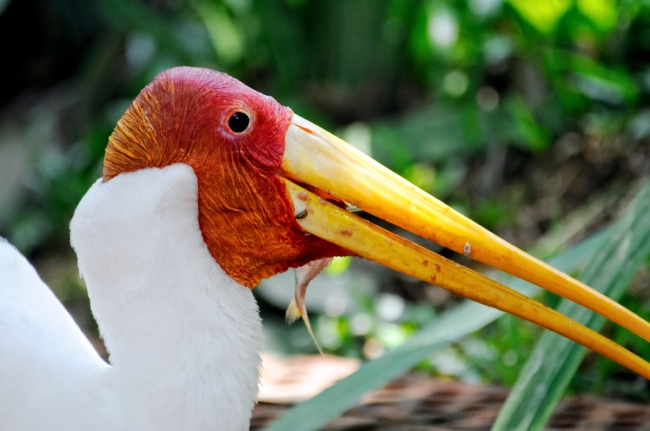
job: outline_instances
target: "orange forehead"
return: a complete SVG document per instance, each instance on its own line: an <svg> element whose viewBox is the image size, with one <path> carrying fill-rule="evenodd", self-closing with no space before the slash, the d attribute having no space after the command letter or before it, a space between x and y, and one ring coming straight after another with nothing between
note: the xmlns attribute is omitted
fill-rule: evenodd
<svg viewBox="0 0 650 431"><path fill-rule="evenodd" d="M239 152L252 163L262 167L275 169L279 167L284 150L284 136L292 114L291 110L281 105L274 100L251 89L228 75L206 69L182 67L168 70L157 76L152 83L145 87L119 121L109 141L104 162L104 179L107 180L120 173L151 167L162 167L174 163L183 162L196 166L202 163L215 152ZM229 117L236 111L243 111L251 116L251 124L246 134L234 134L226 126Z"/></svg>
<svg viewBox="0 0 650 431"><path fill-rule="evenodd" d="M319 258L350 254L347 250L305 234L296 222L293 207L281 179L277 176L284 150L284 137L293 112L273 99L256 92L227 75L205 69L177 68L162 73L142 91L117 124L106 149L103 178L107 181L121 173L154 167L162 167L177 163L186 163L193 168L198 180L199 224L206 244L212 255L228 275L245 286L254 287L261 279ZM235 134L227 126L228 118L236 111L245 112L250 118L250 124L245 133Z"/></svg>

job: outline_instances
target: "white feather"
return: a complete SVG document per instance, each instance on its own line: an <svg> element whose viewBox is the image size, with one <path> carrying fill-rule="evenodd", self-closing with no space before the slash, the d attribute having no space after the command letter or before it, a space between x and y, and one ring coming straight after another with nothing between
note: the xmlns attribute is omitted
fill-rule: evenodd
<svg viewBox="0 0 650 431"><path fill-rule="evenodd" d="M197 181L193 170L187 165L177 164L161 169L154 168L120 175L107 182L97 181L78 206L71 224L71 240L79 260L79 268L87 284L93 313L110 354L111 367L103 363L60 304L38 278L27 262L6 244L0 247L0 429L23 430L206 430L243 431L248 429L252 408L256 402L262 331L257 306L251 291L228 277L211 256L203 240L198 222ZM37 385L42 395L34 396L30 385ZM24 360L12 359L18 350Z"/></svg>

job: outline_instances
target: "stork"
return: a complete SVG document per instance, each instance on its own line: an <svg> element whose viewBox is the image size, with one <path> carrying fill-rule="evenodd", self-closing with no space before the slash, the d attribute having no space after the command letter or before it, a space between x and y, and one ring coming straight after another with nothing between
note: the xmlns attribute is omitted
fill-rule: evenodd
<svg viewBox="0 0 650 431"><path fill-rule="evenodd" d="M251 290L263 278L333 256L360 256L551 329L614 360L649 379L650 364L615 343L548 308L489 279L380 228L346 210L351 204L387 221L458 252L529 281L583 305L650 341L650 324L618 304L508 244L329 133L227 75L205 69L181 67L162 72L137 96L111 134L105 154L103 174L82 199L71 222L71 243L77 255L80 273L86 282L92 310L109 353L109 364L101 359L62 306L28 262L7 242L0 239L0 430L131 431L204 430L247 431L257 392L263 326Z"/></svg>

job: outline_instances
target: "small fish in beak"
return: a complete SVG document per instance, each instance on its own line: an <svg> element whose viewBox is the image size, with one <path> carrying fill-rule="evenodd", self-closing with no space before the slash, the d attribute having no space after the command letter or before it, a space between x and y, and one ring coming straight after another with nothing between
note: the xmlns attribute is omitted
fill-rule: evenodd
<svg viewBox="0 0 650 431"><path fill-rule="evenodd" d="M295 296L287 308L285 317L288 324L291 325L301 316L320 354L324 355L322 350L313 333L309 320L305 304L306 291L309 284L313 279L331 264L333 258L326 258L316 260L295 269Z"/></svg>

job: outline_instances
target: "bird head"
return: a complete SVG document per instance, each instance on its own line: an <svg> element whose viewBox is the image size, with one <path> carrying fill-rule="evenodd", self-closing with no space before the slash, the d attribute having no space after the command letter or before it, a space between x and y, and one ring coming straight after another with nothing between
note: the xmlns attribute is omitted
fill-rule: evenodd
<svg viewBox="0 0 650 431"><path fill-rule="evenodd" d="M353 255L364 257L466 297L534 322L587 346L650 378L650 364L612 342L566 317L477 273L462 267L347 212L346 205L353 205L389 222L472 258L531 282L585 306L650 340L650 323L581 283L526 254L455 211L328 132L297 115L271 98L255 91L225 74L203 69L181 67L162 72L137 97L120 120L109 140L104 162L103 180L108 181L122 173L183 163L193 168L198 181L198 219L204 241L215 260L232 279L252 289L262 278L327 257Z"/></svg>
<svg viewBox="0 0 650 431"><path fill-rule="evenodd" d="M297 224L292 203L280 174L285 147L285 137L294 113L270 97L256 92L228 75L205 69L183 67L169 70L158 75L137 97L118 123L109 141L104 162L103 180L107 181L121 173L182 163L192 166L198 181L199 223L206 245L214 258L229 276L243 285L253 289L262 279L320 258L349 255L350 251L306 232Z"/></svg>

